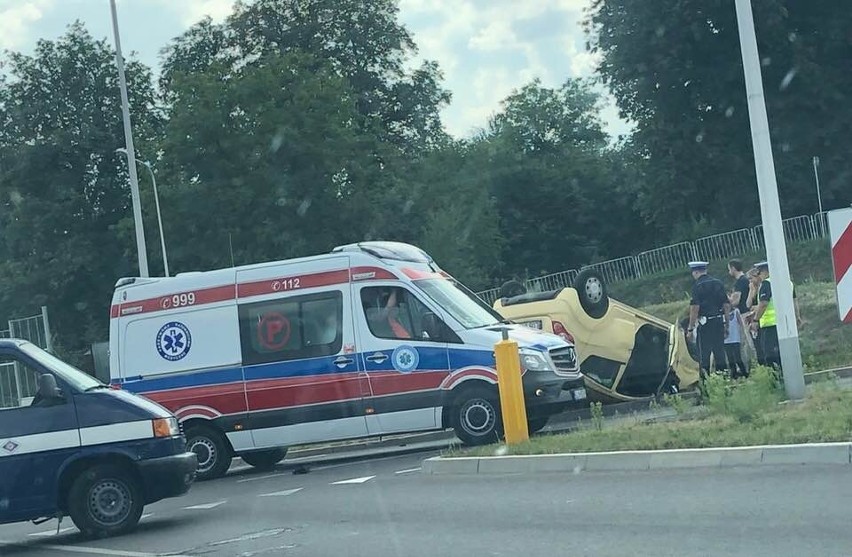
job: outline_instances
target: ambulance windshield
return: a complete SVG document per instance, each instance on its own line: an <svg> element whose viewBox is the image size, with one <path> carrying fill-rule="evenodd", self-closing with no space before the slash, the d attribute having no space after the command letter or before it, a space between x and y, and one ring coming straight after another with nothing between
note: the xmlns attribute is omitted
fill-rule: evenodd
<svg viewBox="0 0 852 557"><path fill-rule="evenodd" d="M469 329L493 325L501 322L503 318L460 283L450 279L437 278L414 281L416 285L423 291L436 303L460 323L464 328Z"/></svg>

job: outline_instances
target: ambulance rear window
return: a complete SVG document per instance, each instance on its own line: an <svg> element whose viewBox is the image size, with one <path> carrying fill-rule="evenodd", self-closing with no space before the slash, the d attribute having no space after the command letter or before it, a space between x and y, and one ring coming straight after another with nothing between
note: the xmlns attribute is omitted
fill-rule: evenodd
<svg viewBox="0 0 852 557"><path fill-rule="evenodd" d="M342 346L342 294L338 291L291 297L243 305L239 307L240 328L243 363L247 365L326 356L338 353Z"/></svg>

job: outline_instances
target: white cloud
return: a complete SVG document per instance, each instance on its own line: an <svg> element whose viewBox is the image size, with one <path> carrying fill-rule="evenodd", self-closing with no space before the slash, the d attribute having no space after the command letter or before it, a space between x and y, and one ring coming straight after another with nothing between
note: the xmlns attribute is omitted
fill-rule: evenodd
<svg viewBox="0 0 852 557"><path fill-rule="evenodd" d="M54 0L30 0L26 1L14 0L2 0L0 4L0 48L7 49L17 49L29 39L32 30L32 26L44 16L44 12L52 7Z"/></svg>
<svg viewBox="0 0 852 557"><path fill-rule="evenodd" d="M220 22L226 18L232 11L236 0L178 0L180 1L169 0L168 5L179 13L183 23L187 26L193 25L205 17L209 16L215 22Z"/></svg>

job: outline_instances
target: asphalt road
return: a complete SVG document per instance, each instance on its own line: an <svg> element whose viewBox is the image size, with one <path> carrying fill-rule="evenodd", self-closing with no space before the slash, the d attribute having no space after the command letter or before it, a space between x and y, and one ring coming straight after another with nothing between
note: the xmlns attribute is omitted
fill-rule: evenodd
<svg viewBox="0 0 852 557"><path fill-rule="evenodd" d="M852 498L852 471L844 467L784 467L696 471L479 477L428 477L417 469L428 453L395 456L354 463L315 465L307 473L295 474L287 467L265 474L242 468L220 480L196 484L187 496L150 505L136 533L107 540L82 540L68 519L55 536L56 523L0 526L0 555L14 557L93 555L148 557L155 555L232 556L360 556L381 557L593 555L597 557L646 555L663 556L847 556L852 554L852 531L849 527L849 502Z"/></svg>

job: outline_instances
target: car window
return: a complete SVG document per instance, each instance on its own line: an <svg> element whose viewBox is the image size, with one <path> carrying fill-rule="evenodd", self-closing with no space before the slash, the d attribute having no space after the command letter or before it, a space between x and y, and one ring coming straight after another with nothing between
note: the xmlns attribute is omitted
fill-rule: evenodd
<svg viewBox="0 0 852 557"><path fill-rule="evenodd" d="M341 351L343 332L342 292L335 291L319 294L294 297L241 305L239 309L240 328L243 361L246 365L333 355Z"/></svg>
<svg viewBox="0 0 852 557"><path fill-rule="evenodd" d="M38 381L39 373L33 368L24 362L8 356L0 356L0 410L30 406L38 390Z"/></svg>
<svg viewBox="0 0 852 557"><path fill-rule="evenodd" d="M428 329L429 325L423 318L428 315L435 320L434 313L410 291L401 287L379 287L366 287L361 290L361 296L362 308L370 331L376 338L421 341L434 340L434 332L430 335Z"/></svg>

